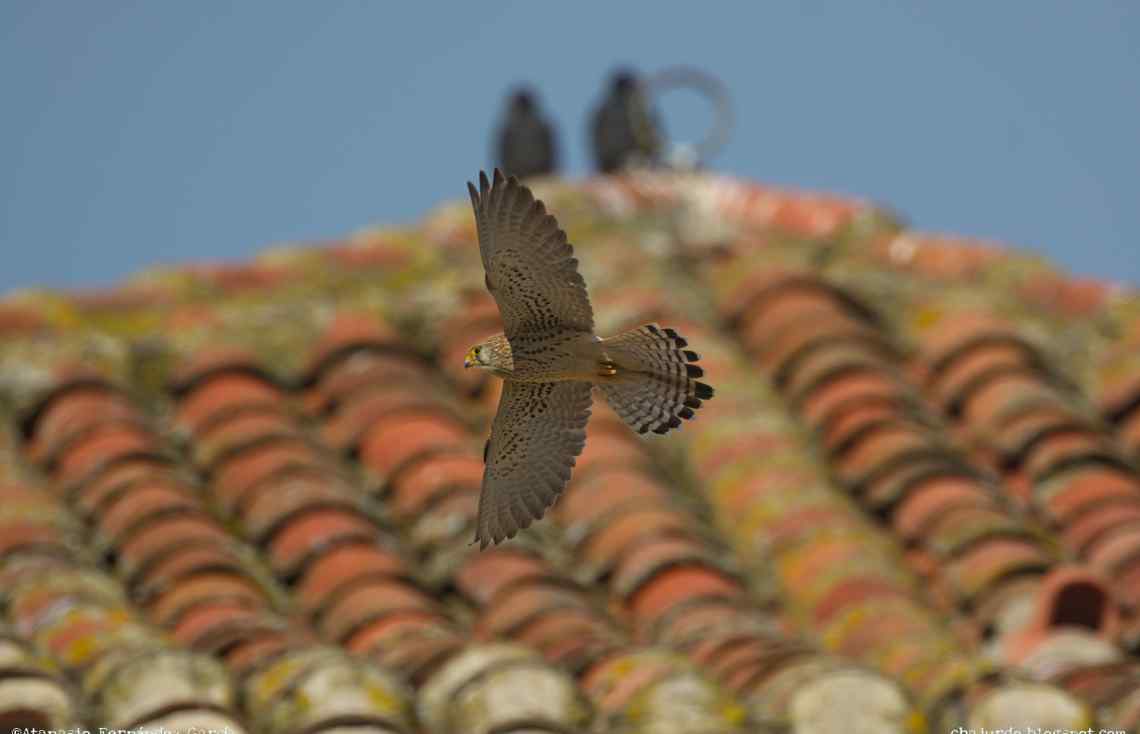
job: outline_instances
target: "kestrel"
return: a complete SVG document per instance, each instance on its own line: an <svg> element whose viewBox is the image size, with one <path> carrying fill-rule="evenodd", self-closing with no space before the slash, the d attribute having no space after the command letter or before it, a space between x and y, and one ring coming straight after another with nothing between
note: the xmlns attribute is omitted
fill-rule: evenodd
<svg viewBox="0 0 1140 734"><path fill-rule="evenodd" d="M649 323L606 339L595 336L592 308L567 235L527 187L495 170L493 184L481 171L479 189L468 182L487 287L497 303L505 330L468 350L464 366L482 368L505 380L501 398L484 451L485 467L479 503L475 541L483 548L509 538L541 517L563 490L585 442L585 429L591 410L591 388L597 386L616 413L636 432L664 434L692 417L703 401L713 397L713 388L702 382L698 356L674 330Z"/></svg>

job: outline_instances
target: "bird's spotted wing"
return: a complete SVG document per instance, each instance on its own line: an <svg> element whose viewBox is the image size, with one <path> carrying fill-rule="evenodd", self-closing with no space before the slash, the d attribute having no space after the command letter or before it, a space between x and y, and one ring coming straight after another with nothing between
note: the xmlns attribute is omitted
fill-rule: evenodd
<svg viewBox="0 0 1140 734"><path fill-rule="evenodd" d="M593 316L585 285L566 235L553 216L547 214L543 202L535 200L531 191L514 177L506 178L496 168L493 183L481 171L479 188L467 183L475 215L480 249L488 288L498 304L508 341L522 335L536 336L570 331L593 332Z"/></svg>
<svg viewBox="0 0 1140 734"><path fill-rule="evenodd" d="M486 463L478 510L476 540L482 548L509 538L541 517L554 502L569 480L572 468L585 443L585 429L590 413L591 385L583 382L524 383L507 380L504 384L502 395L485 453Z"/></svg>

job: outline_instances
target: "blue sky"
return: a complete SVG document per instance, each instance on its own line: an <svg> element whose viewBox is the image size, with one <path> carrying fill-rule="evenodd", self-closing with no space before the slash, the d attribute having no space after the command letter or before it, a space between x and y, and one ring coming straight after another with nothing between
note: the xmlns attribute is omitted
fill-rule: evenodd
<svg viewBox="0 0 1140 734"><path fill-rule="evenodd" d="M245 257L275 242L330 239L370 223L412 221L444 199L464 197L464 182L490 163L489 141L506 91L517 81L534 81L560 130L570 175L586 173L585 121L611 67L624 62L649 71L677 64L697 65L725 80L737 107L737 130L713 167L768 182L855 194L887 203L917 227L994 238L1043 251L1075 272L1140 283L1140 4L1129 2L758 2L392 3L375 0L197 2L5 0L0 5L0 210L0 291L32 285L104 285L155 263ZM666 120L677 133L698 132L704 114L695 100L667 99Z"/></svg>

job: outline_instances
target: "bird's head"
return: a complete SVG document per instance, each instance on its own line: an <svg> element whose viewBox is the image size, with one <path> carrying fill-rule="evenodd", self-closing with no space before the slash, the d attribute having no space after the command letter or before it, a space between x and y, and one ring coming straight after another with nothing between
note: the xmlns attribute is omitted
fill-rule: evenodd
<svg viewBox="0 0 1140 734"><path fill-rule="evenodd" d="M464 360L464 368L478 367L485 369L490 368L492 359L491 349L487 344L483 343L474 346L467 351Z"/></svg>
<svg viewBox="0 0 1140 734"><path fill-rule="evenodd" d="M533 90L528 87L519 87L513 93L511 97L511 105L514 110L518 112L529 112L535 109L536 103L536 96Z"/></svg>
<svg viewBox="0 0 1140 734"><path fill-rule="evenodd" d="M638 85L638 77L635 71L629 67L620 67L613 72L611 76L611 81L612 89L619 94L626 95L631 93L637 89Z"/></svg>
<svg viewBox="0 0 1140 734"><path fill-rule="evenodd" d="M469 349L465 355L464 362L465 368L475 367L489 371L501 377L509 376L513 369L513 362L509 343L504 336L500 334L485 340Z"/></svg>

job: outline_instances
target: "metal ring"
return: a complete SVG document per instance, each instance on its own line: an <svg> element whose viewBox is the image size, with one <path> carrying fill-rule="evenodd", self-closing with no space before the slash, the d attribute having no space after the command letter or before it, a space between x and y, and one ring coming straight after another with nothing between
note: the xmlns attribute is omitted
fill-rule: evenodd
<svg viewBox="0 0 1140 734"><path fill-rule="evenodd" d="M667 68L651 76L645 85L651 99L656 103L665 92L688 87L708 98L714 109L714 122L710 131L699 143L691 145L671 143L671 153L688 148L692 150L698 163L709 159L727 143L733 126L733 112L730 95L727 86L718 78L708 73L692 67L679 67Z"/></svg>

